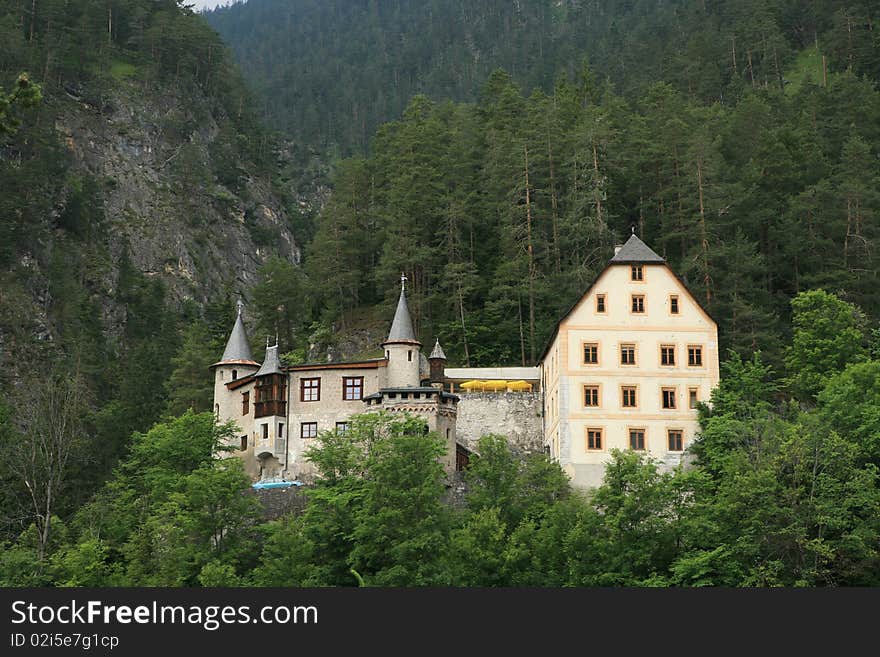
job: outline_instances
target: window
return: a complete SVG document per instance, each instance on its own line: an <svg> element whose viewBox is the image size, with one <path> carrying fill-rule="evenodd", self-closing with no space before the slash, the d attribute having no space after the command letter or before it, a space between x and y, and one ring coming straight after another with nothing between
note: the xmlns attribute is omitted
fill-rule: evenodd
<svg viewBox="0 0 880 657"><path fill-rule="evenodd" d="M675 345L661 345L661 366L675 366Z"/></svg>
<svg viewBox="0 0 880 657"><path fill-rule="evenodd" d="M643 265L631 265L631 281L644 281L643 274Z"/></svg>
<svg viewBox="0 0 880 657"><path fill-rule="evenodd" d="M363 377L343 377L343 400L360 400L363 396Z"/></svg>
<svg viewBox="0 0 880 657"><path fill-rule="evenodd" d="M621 386L622 400L622 406L625 408L633 408L637 407L637 388L634 386Z"/></svg>
<svg viewBox="0 0 880 657"><path fill-rule="evenodd" d="M630 449L634 450L645 451L645 429L629 429L629 445Z"/></svg>
<svg viewBox="0 0 880 657"><path fill-rule="evenodd" d="M411 362L412 360L412 350L408 350L408 361Z"/></svg>
<svg viewBox="0 0 880 657"><path fill-rule="evenodd" d="M269 431L268 430L268 424L262 424L262 439L264 440L268 440Z"/></svg>
<svg viewBox="0 0 880 657"><path fill-rule="evenodd" d="M336 431L339 433L344 433L348 431L351 425L347 422L336 422Z"/></svg>
<svg viewBox="0 0 880 657"><path fill-rule="evenodd" d="M587 428L587 450L603 450L603 428Z"/></svg>
<svg viewBox="0 0 880 657"><path fill-rule="evenodd" d="M596 313L606 313L606 294L597 294L596 299Z"/></svg>
<svg viewBox="0 0 880 657"><path fill-rule="evenodd" d="M305 378L301 380L301 402L320 401L320 378Z"/></svg>
<svg viewBox="0 0 880 657"><path fill-rule="evenodd" d="M237 375L237 370L233 369L232 372L232 381L237 380L238 376Z"/></svg>
<svg viewBox="0 0 880 657"><path fill-rule="evenodd" d="M584 388L584 406L589 407L599 407L599 386L595 385L586 385Z"/></svg>
<svg viewBox="0 0 880 657"><path fill-rule="evenodd" d="M593 365L598 364L598 343L584 343L583 347L584 359L584 364L588 364Z"/></svg>
<svg viewBox="0 0 880 657"><path fill-rule="evenodd" d="M676 389L673 387L665 387L661 389L662 399L662 409L676 409Z"/></svg>
<svg viewBox="0 0 880 657"><path fill-rule="evenodd" d="M636 365L636 349L635 344L620 344L620 365Z"/></svg>
<svg viewBox="0 0 880 657"><path fill-rule="evenodd" d="M689 409L696 409L699 401L698 396L698 388L689 388Z"/></svg>
<svg viewBox="0 0 880 657"><path fill-rule="evenodd" d="M679 306L679 299L678 295L670 295L669 299L670 303L669 307L671 314L676 315L680 313Z"/></svg>
<svg viewBox="0 0 880 657"><path fill-rule="evenodd" d="M242 415L249 415L249 404L250 396L249 392L242 392Z"/></svg>
<svg viewBox="0 0 880 657"><path fill-rule="evenodd" d="M244 435L240 437L240 451L244 451L247 449L248 437Z"/></svg>
<svg viewBox="0 0 880 657"><path fill-rule="evenodd" d="M676 430L667 430L668 444L668 451L683 451L683 434L682 430Z"/></svg>
<svg viewBox="0 0 880 657"><path fill-rule="evenodd" d="M631 297L631 312L636 314L644 313L644 295L638 294L633 294Z"/></svg>
<svg viewBox="0 0 880 657"><path fill-rule="evenodd" d="M317 422L302 422L301 425L301 438L306 439L311 438L315 438L317 435Z"/></svg>
<svg viewBox="0 0 880 657"><path fill-rule="evenodd" d="M694 367L698 367L703 365L702 356L702 346L696 345L688 345L688 366Z"/></svg>
<svg viewBox="0 0 880 657"><path fill-rule="evenodd" d="M278 428L277 437L278 439L282 439L284 435L284 424L282 423L278 423Z"/></svg>

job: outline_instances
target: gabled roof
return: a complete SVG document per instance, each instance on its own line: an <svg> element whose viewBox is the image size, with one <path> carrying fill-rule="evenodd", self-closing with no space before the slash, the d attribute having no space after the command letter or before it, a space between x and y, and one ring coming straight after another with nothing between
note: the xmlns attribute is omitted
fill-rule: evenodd
<svg viewBox="0 0 880 657"><path fill-rule="evenodd" d="M656 253L633 233L628 240L616 254L611 258L610 263L616 264L666 263L664 259Z"/></svg>
<svg viewBox="0 0 880 657"><path fill-rule="evenodd" d="M242 304L239 302L238 314L221 359L213 365L228 364L259 365L253 358L242 316Z"/></svg>
<svg viewBox="0 0 880 657"><path fill-rule="evenodd" d="M401 289L400 295L394 318L387 338L383 344L397 342L419 342L416 337L413 328L404 289Z"/></svg>
<svg viewBox="0 0 880 657"><path fill-rule="evenodd" d="M253 376L258 377L273 374L283 374L278 352L278 345L277 345L267 347L265 358L263 363Z"/></svg>
<svg viewBox="0 0 880 657"><path fill-rule="evenodd" d="M542 363L555 339L560 326L588 295L609 268L615 265L636 264L661 264L666 267L688 295L711 322L717 324L700 301L693 294L678 274L668 265L664 259L633 234L619 251L598 274L590 285L580 297L557 321L537 362Z"/></svg>

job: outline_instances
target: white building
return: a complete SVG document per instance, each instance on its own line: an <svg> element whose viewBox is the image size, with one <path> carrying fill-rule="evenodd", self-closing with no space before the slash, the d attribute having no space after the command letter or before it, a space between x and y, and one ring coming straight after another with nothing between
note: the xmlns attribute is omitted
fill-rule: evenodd
<svg viewBox="0 0 880 657"><path fill-rule="evenodd" d="M577 487L599 486L612 448L640 450L670 466L677 464L698 430L696 403L707 400L719 380L718 327L663 259L632 234L572 309L559 321L540 362L542 373L544 440L552 458L558 461Z"/></svg>

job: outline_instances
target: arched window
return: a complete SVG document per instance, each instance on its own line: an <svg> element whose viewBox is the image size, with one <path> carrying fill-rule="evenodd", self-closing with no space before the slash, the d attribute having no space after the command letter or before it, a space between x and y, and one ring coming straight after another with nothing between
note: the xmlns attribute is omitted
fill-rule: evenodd
<svg viewBox="0 0 880 657"><path fill-rule="evenodd" d="M232 372L232 380L237 380L237 370L233 369Z"/></svg>

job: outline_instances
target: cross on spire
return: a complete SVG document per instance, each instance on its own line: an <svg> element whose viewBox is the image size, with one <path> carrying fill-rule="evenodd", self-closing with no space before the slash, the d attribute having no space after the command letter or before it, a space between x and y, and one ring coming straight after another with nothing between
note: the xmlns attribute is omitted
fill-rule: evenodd
<svg viewBox="0 0 880 657"><path fill-rule="evenodd" d="M408 279L403 271L401 274L401 292L405 291L405 284Z"/></svg>

